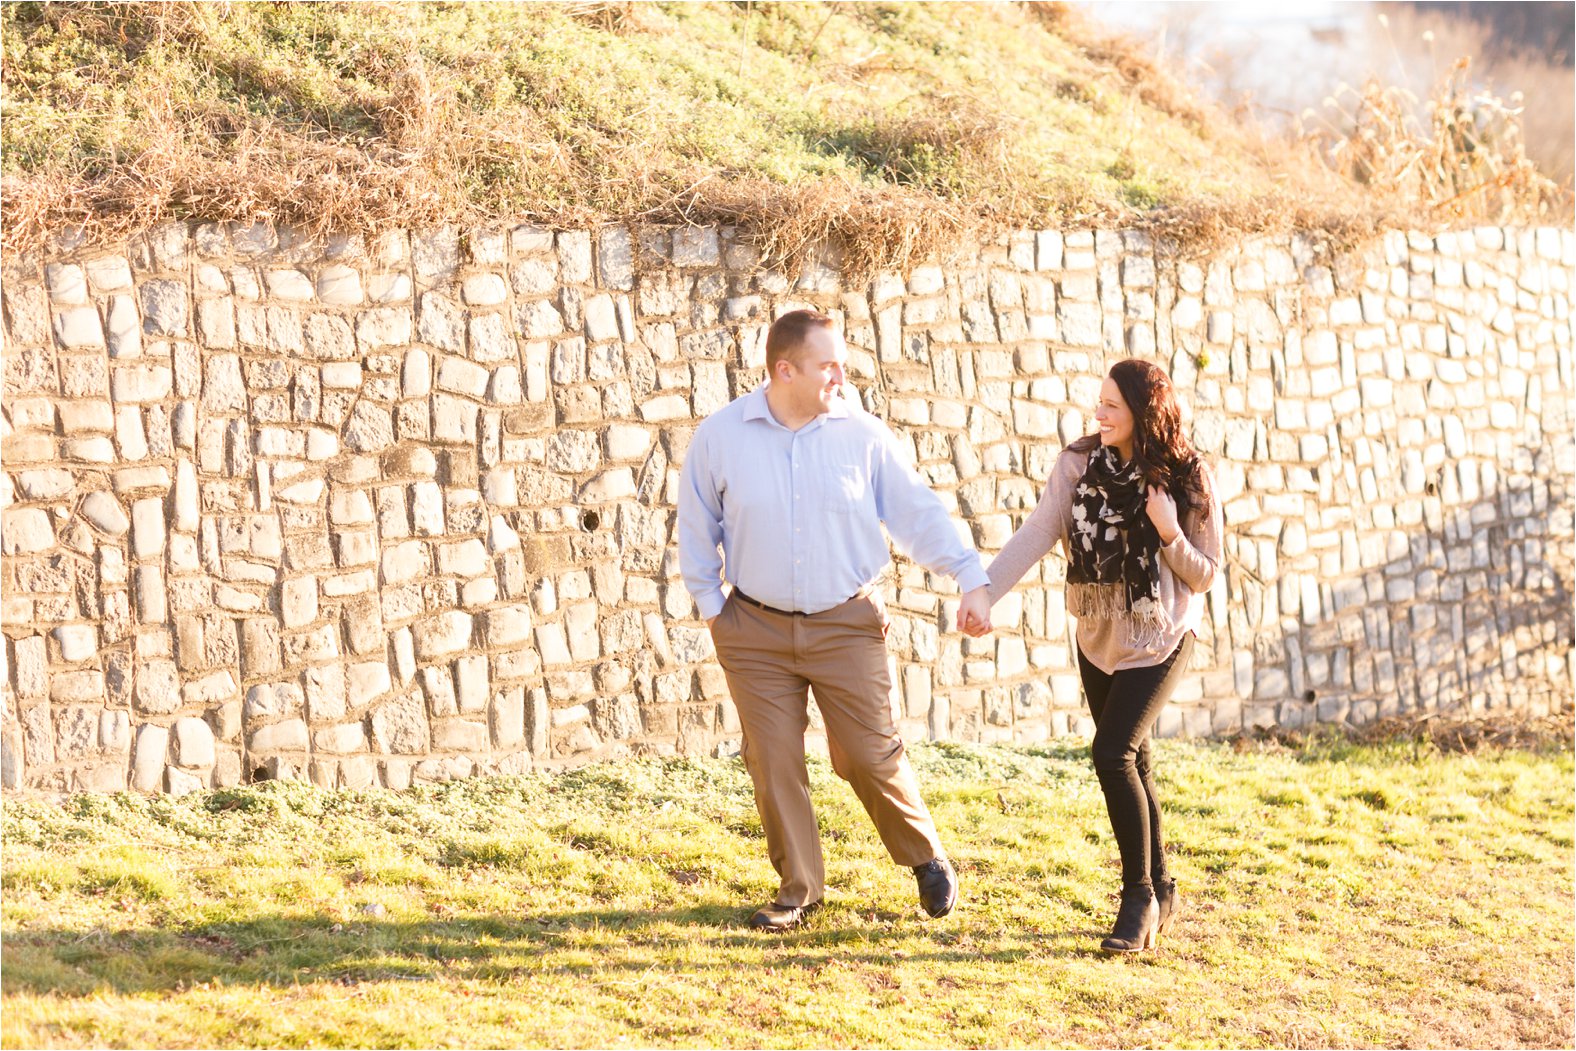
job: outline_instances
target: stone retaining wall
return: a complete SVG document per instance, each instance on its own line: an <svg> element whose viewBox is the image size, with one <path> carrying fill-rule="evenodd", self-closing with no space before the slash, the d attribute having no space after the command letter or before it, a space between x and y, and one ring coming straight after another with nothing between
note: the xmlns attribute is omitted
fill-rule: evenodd
<svg viewBox="0 0 1576 1051"><path fill-rule="evenodd" d="M531 227L310 240L270 226L163 225L113 253L60 246L46 261L6 261L3 465L4 784L9 789L183 791L265 777L309 777L321 785L390 786L644 752L725 752L737 748L739 722L675 564L673 486L695 422L760 381L768 320L784 309L813 304L844 320L853 382L986 551L998 549L1032 506L1057 450L1085 430L1104 369L1125 353L1156 357L1176 378L1198 446L1213 459L1227 514L1226 552L1190 678L1160 724L1161 733L1213 734L1425 710L1568 706L1572 682L1572 233L1550 229L1396 235L1337 258L1304 236L1254 241L1204 259L1176 258L1137 233L1033 232L968 251L960 261L847 286L833 264L792 279L765 269L729 229L554 231ZM956 589L901 559L890 577L895 709L910 736L1022 742L1086 730L1054 556L997 609L995 636L976 642L948 630Z"/></svg>

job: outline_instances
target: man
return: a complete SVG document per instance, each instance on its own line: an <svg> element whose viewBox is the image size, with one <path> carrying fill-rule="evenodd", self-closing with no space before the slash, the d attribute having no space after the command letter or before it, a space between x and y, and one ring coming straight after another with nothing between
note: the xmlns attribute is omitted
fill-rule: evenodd
<svg viewBox="0 0 1576 1051"><path fill-rule="evenodd" d="M903 552L929 568L953 576L964 591L958 622L976 635L989 630L988 578L975 552L963 542L940 501L906 462L895 436L881 421L840 398L848 352L828 315L797 309L774 322L767 338L768 383L713 414L698 427L685 458L678 501L680 563L684 581L708 624L743 727L742 754L751 776L772 862L781 879L776 898L752 916L751 926L772 931L792 927L823 898L825 872L804 757L808 691L812 689L825 721L833 769L853 786L895 862L915 869L923 909L934 918L950 912L958 886L891 719L885 641L887 622L877 584L890 559L882 523Z"/></svg>

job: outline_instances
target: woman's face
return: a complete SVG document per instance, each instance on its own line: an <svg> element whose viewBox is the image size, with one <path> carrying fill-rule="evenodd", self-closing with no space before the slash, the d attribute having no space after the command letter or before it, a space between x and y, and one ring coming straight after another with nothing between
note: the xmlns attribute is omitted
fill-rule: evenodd
<svg viewBox="0 0 1576 1051"><path fill-rule="evenodd" d="M1131 411L1121 394L1118 386L1112 378L1108 377L1103 382L1099 403L1095 411L1095 416L1102 445L1115 446L1124 458L1131 458L1132 452L1135 420Z"/></svg>

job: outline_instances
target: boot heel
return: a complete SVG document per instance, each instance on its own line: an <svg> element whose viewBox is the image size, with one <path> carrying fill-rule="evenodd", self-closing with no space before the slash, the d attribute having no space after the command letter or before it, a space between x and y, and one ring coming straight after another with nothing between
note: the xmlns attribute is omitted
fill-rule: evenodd
<svg viewBox="0 0 1576 1051"><path fill-rule="evenodd" d="M1146 884L1130 887L1124 887L1121 904L1111 935L1101 942L1101 948L1107 952L1135 953L1154 948L1157 943L1158 927L1158 908L1152 889Z"/></svg>

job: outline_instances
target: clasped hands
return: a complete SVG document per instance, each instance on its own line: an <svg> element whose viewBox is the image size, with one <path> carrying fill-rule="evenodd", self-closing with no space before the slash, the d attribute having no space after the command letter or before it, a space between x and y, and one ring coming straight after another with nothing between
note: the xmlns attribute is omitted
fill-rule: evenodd
<svg viewBox="0 0 1576 1051"><path fill-rule="evenodd" d="M987 587L981 586L965 593L962 597L958 611L957 626L961 632L975 638L983 637L991 631L990 610L991 605Z"/></svg>

